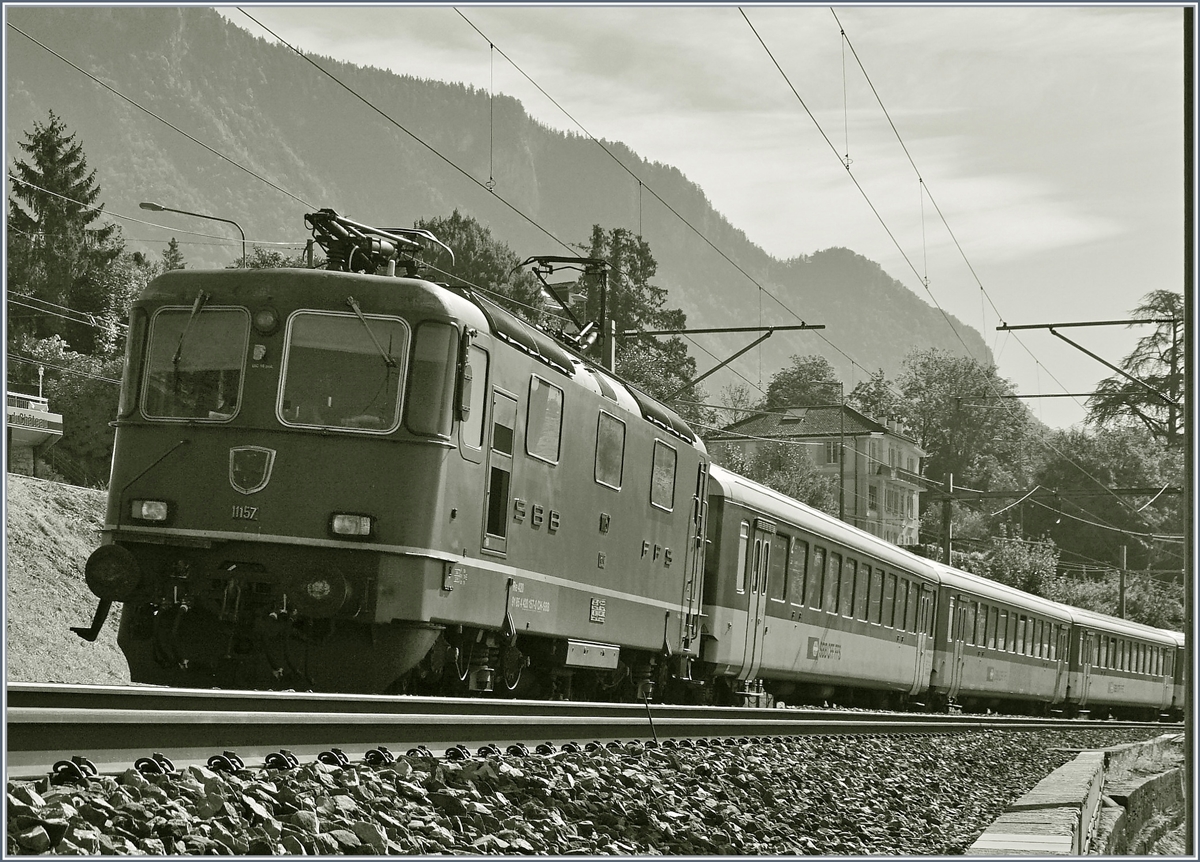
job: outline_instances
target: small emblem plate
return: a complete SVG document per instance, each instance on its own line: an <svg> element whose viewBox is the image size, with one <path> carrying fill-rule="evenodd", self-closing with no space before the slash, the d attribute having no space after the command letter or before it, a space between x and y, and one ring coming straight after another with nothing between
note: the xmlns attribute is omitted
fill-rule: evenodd
<svg viewBox="0 0 1200 862"><path fill-rule="evenodd" d="M252 446L232 447L229 454L229 480L232 487L239 492L246 495L255 493L266 487L270 478L276 454L275 450L263 447Z"/></svg>

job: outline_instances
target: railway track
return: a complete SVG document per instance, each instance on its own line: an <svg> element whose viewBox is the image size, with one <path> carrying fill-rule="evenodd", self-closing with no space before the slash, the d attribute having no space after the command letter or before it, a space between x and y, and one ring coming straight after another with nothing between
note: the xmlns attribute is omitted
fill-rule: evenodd
<svg viewBox="0 0 1200 862"><path fill-rule="evenodd" d="M14 683L6 687L7 772L10 779L39 778L51 772L57 762L85 756L103 774L124 772L139 759L160 751L177 767L208 763L211 756L234 751L247 767L261 767L268 755L286 749L303 762L338 747L353 761L382 746L398 754L421 744L437 755L459 744L473 751L484 745L562 745L569 742L674 740L740 742L748 739L811 735L951 733L1000 728L1013 731L1081 728L1089 723L1078 720L1002 716L913 714L811 709L741 709L661 705L379 696L335 696L310 693L175 689ZM1154 723L1105 721L1092 727L1119 728L1165 727Z"/></svg>

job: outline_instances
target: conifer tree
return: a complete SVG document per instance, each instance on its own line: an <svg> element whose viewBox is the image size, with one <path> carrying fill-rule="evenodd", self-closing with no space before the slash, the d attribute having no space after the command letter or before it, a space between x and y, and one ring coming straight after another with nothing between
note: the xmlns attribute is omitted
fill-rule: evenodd
<svg viewBox="0 0 1200 862"><path fill-rule="evenodd" d="M19 344L23 338L41 339L58 333L78 352L89 353L101 348L96 325L77 321L82 316L106 317L114 313L108 292L108 270L124 249L118 227L110 223L95 224L104 212L95 170L89 170L83 146L52 110L47 123L37 123L18 146L27 155L12 164L8 216L8 293L23 293L72 312L70 320L48 314L11 317L15 324L9 331L10 344Z"/></svg>
<svg viewBox="0 0 1200 862"><path fill-rule="evenodd" d="M177 241L175 237L171 237L167 246L162 252L163 262L163 271L168 271L186 268L186 263Z"/></svg>

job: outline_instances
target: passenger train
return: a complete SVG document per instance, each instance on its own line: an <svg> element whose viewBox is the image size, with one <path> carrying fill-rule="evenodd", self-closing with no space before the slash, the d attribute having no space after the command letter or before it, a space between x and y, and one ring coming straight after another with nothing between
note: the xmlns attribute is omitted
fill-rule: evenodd
<svg viewBox="0 0 1200 862"><path fill-rule="evenodd" d="M417 249L438 239L421 230L369 228L324 209L305 218L329 258L326 269L174 270L154 280L132 306L102 544L86 562L85 581L100 601L91 626L74 631L94 641L114 601L122 604L118 639L136 683L372 693L485 693L530 697L767 705L818 702L923 708L1179 716L1183 706L1183 635L1066 607L924 559L711 463L701 439L677 414L565 343L472 290L418 278Z"/></svg>

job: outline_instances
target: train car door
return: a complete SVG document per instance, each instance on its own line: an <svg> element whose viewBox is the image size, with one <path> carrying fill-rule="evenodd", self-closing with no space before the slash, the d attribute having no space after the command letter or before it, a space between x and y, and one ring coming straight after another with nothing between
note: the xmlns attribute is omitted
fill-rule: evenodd
<svg viewBox="0 0 1200 862"><path fill-rule="evenodd" d="M929 672L932 657L928 649L928 631L931 627L931 622L933 618L933 598L934 594L932 588L926 585L921 585L918 610L916 642L916 653L914 665L914 677L910 695L916 695L926 688L924 684Z"/></svg>
<svg viewBox="0 0 1200 862"><path fill-rule="evenodd" d="M1089 700L1090 678L1093 653L1093 633L1089 631L1081 632L1080 656L1081 683L1078 703L1080 707L1087 707Z"/></svg>
<svg viewBox="0 0 1200 862"><path fill-rule="evenodd" d="M507 536L509 520L509 502L511 493L517 401L516 397L494 389L487 480L484 505L484 530L482 538L482 550L503 555L507 553Z"/></svg>
<svg viewBox="0 0 1200 862"><path fill-rule="evenodd" d="M1063 624L1059 629L1057 652L1057 675L1053 703L1061 703L1065 700L1069 683L1069 628Z"/></svg>
<svg viewBox="0 0 1200 862"><path fill-rule="evenodd" d="M961 600L956 607L952 606L951 623L951 662L948 697L952 700L957 698L962 683L964 662L964 642L967 607Z"/></svg>
<svg viewBox="0 0 1200 862"><path fill-rule="evenodd" d="M767 576L771 546L771 538L777 530L774 523L762 518L756 518L753 524L751 550L746 563L748 575L746 640L743 662L737 675L739 679L750 680L756 678L762 659L762 643L766 628L767 590Z"/></svg>

